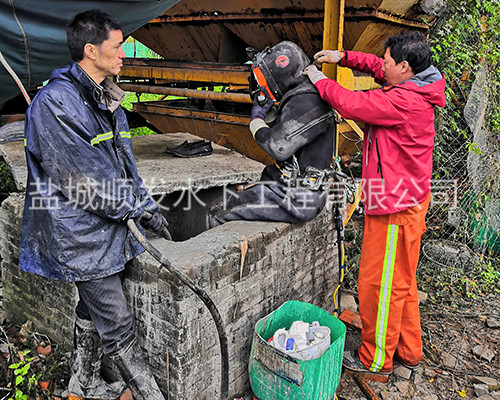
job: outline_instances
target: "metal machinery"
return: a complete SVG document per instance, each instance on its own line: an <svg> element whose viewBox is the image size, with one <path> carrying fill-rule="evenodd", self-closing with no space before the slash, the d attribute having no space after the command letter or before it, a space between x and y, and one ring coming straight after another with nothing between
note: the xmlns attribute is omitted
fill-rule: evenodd
<svg viewBox="0 0 500 400"><path fill-rule="evenodd" d="M364 51L382 55L384 40L400 32L415 30L426 31L433 17L425 14L418 0L193 0L181 1L164 13L133 33L133 37L161 55L165 59L126 59L119 78L121 88L138 93L154 93L169 96L177 96L177 99L152 102L139 102L133 105L135 109L162 132L188 132L238 151L254 159L267 163L273 162L254 141L248 129L252 102L249 95L250 66L244 63L248 60L245 48L250 47L260 50L284 40L290 40L301 46L310 57L322 48ZM347 88L361 90L372 88L375 84L370 77L354 74L348 69L327 64L323 71ZM353 154L361 147L362 129L352 121L343 121L339 128L338 154Z"/></svg>

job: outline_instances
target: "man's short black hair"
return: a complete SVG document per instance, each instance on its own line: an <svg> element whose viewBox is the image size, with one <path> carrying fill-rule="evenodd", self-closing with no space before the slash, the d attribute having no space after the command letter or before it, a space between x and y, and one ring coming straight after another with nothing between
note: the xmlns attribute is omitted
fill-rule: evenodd
<svg viewBox="0 0 500 400"><path fill-rule="evenodd" d="M93 9L76 14L66 29L67 43L70 54L72 59L77 62L83 59L85 45L88 43L96 45L100 44L109 38L109 32L113 30L121 30L123 34L123 27L119 22L109 15L98 9Z"/></svg>
<svg viewBox="0 0 500 400"><path fill-rule="evenodd" d="M426 38L421 32L412 32L408 34L400 34L388 39L385 44L385 49L389 48L391 57L395 60L396 64L398 64L403 61L407 61L414 74L418 74L428 68L431 64L431 51Z"/></svg>

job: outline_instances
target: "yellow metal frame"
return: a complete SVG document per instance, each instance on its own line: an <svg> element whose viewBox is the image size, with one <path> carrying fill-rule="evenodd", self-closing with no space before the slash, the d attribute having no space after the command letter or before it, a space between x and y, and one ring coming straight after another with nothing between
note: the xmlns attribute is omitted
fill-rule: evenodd
<svg viewBox="0 0 500 400"><path fill-rule="evenodd" d="M333 50L343 50L343 45L345 0L325 0L324 26L323 43L323 48ZM328 78L336 80L343 87L354 90L357 82L350 69L339 67L334 64L323 64L323 71ZM361 183L356 190L353 201L347 205L346 213L346 217L343 222L345 227L354 210L359 203L361 196ZM346 120L347 124L363 139L363 132L355 122L350 120ZM336 143L337 147L335 151L335 159L338 155L339 129L337 129L337 134Z"/></svg>

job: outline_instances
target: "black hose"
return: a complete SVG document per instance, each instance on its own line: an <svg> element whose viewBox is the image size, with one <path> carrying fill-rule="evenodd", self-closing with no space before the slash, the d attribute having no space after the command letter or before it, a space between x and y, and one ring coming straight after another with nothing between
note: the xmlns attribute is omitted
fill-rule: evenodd
<svg viewBox="0 0 500 400"><path fill-rule="evenodd" d="M221 316L213 301L204 290L197 285L186 275L182 272L174 268L168 259L161 254L146 238L139 230L134 220L128 219L127 225L133 235L142 247L147 251L164 267L173 275L180 280L192 290L204 303L210 312L217 328L219 338L221 355L221 389L220 400L228 400L229 370L228 343ZM166 232L162 233L166 236Z"/></svg>

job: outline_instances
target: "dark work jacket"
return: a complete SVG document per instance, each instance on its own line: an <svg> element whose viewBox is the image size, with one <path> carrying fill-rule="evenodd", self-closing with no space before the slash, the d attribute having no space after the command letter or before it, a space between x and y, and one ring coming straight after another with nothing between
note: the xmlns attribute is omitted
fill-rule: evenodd
<svg viewBox="0 0 500 400"><path fill-rule="evenodd" d="M126 219L139 217L144 210L153 211L158 209L146 191L137 171L132 152L130 132L123 109L119 106L113 113L97 100L96 86L76 63L70 62L66 67L54 71L47 86L42 89L34 99L26 114L25 140L28 171L27 191L23 216L20 247L20 270L63 281L87 281L112 275L122 270L125 263L143 251L126 227Z"/></svg>
<svg viewBox="0 0 500 400"><path fill-rule="evenodd" d="M280 103L276 120L267 127L259 128L255 135L255 139L266 152L278 161L287 161L291 162L291 158L286 156L293 152L298 162L302 174L307 167L312 166L318 169L326 169L331 165L333 155L335 126L333 117L319 123L297 136L293 136L294 130L316 118L320 117L332 111L331 106L321 99L319 94L312 84L308 82L287 92ZM276 165L268 165L263 172L263 180L270 178L277 182L280 174ZM283 130L293 134L289 142L290 150L286 149L280 153L284 141L280 140L280 144L276 145L276 136L282 136Z"/></svg>

